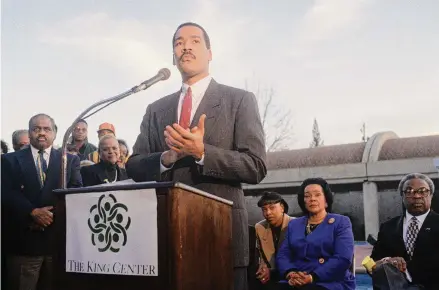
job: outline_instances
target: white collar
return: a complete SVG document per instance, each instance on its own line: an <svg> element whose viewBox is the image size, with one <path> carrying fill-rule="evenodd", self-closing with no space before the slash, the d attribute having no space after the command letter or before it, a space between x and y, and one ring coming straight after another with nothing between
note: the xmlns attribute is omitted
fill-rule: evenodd
<svg viewBox="0 0 439 290"><path fill-rule="evenodd" d="M425 220L430 211L429 209L427 212L421 215L417 216L416 215L416 219L421 223L419 224L423 224L423 223ZM411 220L413 216L414 215L410 214L406 209L406 222Z"/></svg>
<svg viewBox="0 0 439 290"><path fill-rule="evenodd" d="M38 155L39 153L39 149L35 148L34 146L30 145L31 151L34 156ZM49 155L50 155L52 147L53 146L50 146L44 150L45 153Z"/></svg>
<svg viewBox="0 0 439 290"><path fill-rule="evenodd" d="M212 79L213 78L209 75L204 78L198 81L190 86L188 84L184 83L182 85L182 94L185 95L189 87L191 87L192 93L193 98L198 98L200 94L204 95L204 94L208 87Z"/></svg>

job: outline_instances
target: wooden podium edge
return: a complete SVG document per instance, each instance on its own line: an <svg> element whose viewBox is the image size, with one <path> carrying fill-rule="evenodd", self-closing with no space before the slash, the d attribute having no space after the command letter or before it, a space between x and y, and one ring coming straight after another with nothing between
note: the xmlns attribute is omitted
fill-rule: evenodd
<svg viewBox="0 0 439 290"><path fill-rule="evenodd" d="M209 198L223 203L228 205L233 206L233 202L229 200L219 197L209 193L195 188L187 185L183 183L177 182L174 185L174 187L183 189L203 196Z"/></svg>

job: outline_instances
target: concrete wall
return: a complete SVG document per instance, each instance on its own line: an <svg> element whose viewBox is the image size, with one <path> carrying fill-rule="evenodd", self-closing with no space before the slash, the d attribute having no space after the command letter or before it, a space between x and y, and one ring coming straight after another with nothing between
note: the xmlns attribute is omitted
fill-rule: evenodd
<svg viewBox="0 0 439 290"><path fill-rule="evenodd" d="M402 198L396 190L389 190L383 191L378 193L379 209L379 218L380 224L394 217L402 214Z"/></svg>
<svg viewBox="0 0 439 290"><path fill-rule="evenodd" d="M335 194L333 208L333 212L348 215L353 223L355 238L362 241L369 234L377 235L379 229L379 225L391 218L400 215L402 211L402 199L396 191L399 182L406 174L417 172L425 174L434 180L438 190L433 198L432 209L439 212L439 173L433 162L434 158L439 157L439 135L399 139L394 132L381 132L374 135L368 140L361 157L361 161L349 155L359 153L348 149L357 148L357 144L350 144L353 146L340 145L346 152L329 148L324 158L313 158L312 154L322 155L322 152L311 149L302 149L292 154L285 154L285 158L293 158L294 160L282 160L283 156L278 154L272 154L273 160L267 174L266 178L260 184L243 184L247 200L247 206L249 213L249 222L253 224L263 218L256 204L262 192L268 190L277 192L283 195L291 207L290 213L300 213L295 195L293 195L304 180L311 177L320 177L326 179ZM340 162L335 164L330 162L341 153L345 158L339 158ZM382 150L387 141L391 142L391 146ZM306 163L308 159L316 161ZM285 163L290 165L285 167Z"/></svg>

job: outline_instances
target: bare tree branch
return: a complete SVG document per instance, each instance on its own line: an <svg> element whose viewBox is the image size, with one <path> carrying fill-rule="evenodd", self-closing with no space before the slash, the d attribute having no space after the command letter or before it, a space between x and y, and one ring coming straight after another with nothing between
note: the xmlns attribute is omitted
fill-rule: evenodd
<svg viewBox="0 0 439 290"><path fill-rule="evenodd" d="M270 87L267 89L262 89L260 83L258 82L254 91L259 107L261 119L265 134L266 148L268 152L284 150L290 148L293 141L292 120L292 111L275 103L276 95L274 88ZM250 91L247 79L245 82L245 88Z"/></svg>

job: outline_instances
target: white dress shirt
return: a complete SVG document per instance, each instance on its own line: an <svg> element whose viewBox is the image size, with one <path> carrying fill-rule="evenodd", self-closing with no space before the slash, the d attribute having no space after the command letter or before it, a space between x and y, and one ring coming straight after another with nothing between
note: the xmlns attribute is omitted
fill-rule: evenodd
<svg viewBox="0 0 439 290"><path fill-rule="evenodd" d="M45 160L48 168L49 165L51 149L52 149L52 145L44 150L43 157ZM31 145L30 144L32 154L33 156L35 165L37 165L37 161L39 154L39 149L37 149Z"/></svg>
<svg viewBox="0 0 439 290"><path fill-rule="evenodd" d="M406 213L403 224L403 238L406 245L407 243L407 231L412 219L413 215L411 215L407 210ZM415 217L417 218L418 224L419 230L420 230L426 218L430 211L429 209L427 212L421 215Z"/></svg>
<svg viewBox="0 0 439 290"><path fill-rule="evenodd" d="M191 123L200 103L203 98L212 78L210 75L209 75L190 86L184 83L182 86L181 93L179 99L177 110L177 120L180 120L183 101L189 87L191 88L192 94L192 105L190 121Z"/></svg>
<svg viewBox="0 0 439 290"><path fill-rule="evenodd" d="M407 210L406 213L403 224L403 237L405 245L407 246L407 231L412 219L413 215L411 215ZM415 217L417 219L418 223L418 229L420 230L426 218L430 211L429 209L426 213ZM408 281L412 282L412 278L407 269L405 273Z"/></svg>
<svg viewBox="0 0 439 290"><path fill-rule="evenodd" d="M212 79L213 78L209 75L190 86L187 84L183 83L177 109L177 120L179 121L181 116L181 112L183 101L189 87L191 88L192 94L192 104L190 122L191 123L198 108ZM162 173L172 168L172 166L168 168L161 163L160 164L160 172ZM204 163L204 155L201 160L195 162L202 166Z"/></svg>

